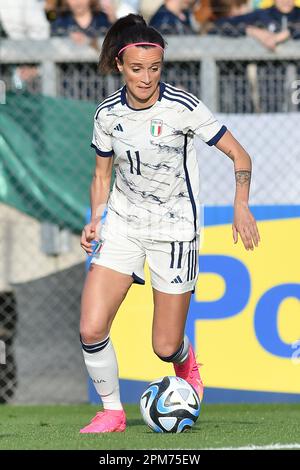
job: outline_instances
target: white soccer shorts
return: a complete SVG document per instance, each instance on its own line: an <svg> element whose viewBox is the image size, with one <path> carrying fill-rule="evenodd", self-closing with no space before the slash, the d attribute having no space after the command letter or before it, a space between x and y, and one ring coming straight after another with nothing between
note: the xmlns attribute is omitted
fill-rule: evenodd
<svg viewBox="0 0 300 470"><path fill-rule="evenodd" d="M104 266L125 274L131 275L135 283L145 285L144 265L147 259L150 272L152 287L161 292L178 294L190 291L194 291L199 271L198 259L199 255L199 234L192 241L170 241L140 240L116 231L114 234L110 232L105 235L94 251L91 263Z"/></svg>

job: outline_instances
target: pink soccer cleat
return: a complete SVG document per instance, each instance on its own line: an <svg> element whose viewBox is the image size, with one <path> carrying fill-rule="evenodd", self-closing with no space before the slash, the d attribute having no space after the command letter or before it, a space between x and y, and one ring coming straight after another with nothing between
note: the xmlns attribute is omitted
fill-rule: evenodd
<svg viewBox="0 0 300 470"><path fill-rule="evenodd" d="M90 421L92 422L80 430L80 433L102 433L117 432L121 432L125 431L126 427L126 416L124 410L103 410L102 412L98 412L95 417Z"/></svg>
<svg viewBox="0 0 300 470"><path fill-rule="evenodd" d="M193 386L197 393L201 402L203 398L204 386L200 376L199 369L200 364L197 363L193 349L191 345L190 345L188 354L188 358L182 363L173 363L176 376L185 379L189 384Z"/></svg>

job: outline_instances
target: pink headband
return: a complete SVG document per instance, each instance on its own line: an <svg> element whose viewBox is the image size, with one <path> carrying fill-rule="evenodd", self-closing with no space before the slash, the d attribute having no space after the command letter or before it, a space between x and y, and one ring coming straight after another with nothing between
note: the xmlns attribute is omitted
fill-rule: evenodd
<svg viewBox="0 0 300 470"><path fill-rule="evenodd" d="M121 53L128 48L134 46L143 46L141 45L148 46L154 46L160 48L164 53L164 51L163 47L156 43L146 42L137 42L139 43L135 43L129 44L120 49L119 53L118 51L118 55L119 57Z"/></svg>

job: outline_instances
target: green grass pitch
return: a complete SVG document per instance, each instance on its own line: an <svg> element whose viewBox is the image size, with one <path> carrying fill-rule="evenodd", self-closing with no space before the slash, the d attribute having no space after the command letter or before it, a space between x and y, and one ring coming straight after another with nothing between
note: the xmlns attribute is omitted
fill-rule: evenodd
<svg viewBox="0 0 300 470"><path fill-rule="evenodd" d="M0 405L0 449L87 449L102 450L121 449L198 449L249 446L263 446L274 444L300 446L300 404L257 404L245 405L203 405L199 419L191 431L180 434L155 434L143 424L137 405L129 405L125 407L127 413L128 425L125 433L121 433L98 435L79 435L79 429L90 421L91 417L96 413L97 407L90 405L76 405L24 406Z"/></svg>

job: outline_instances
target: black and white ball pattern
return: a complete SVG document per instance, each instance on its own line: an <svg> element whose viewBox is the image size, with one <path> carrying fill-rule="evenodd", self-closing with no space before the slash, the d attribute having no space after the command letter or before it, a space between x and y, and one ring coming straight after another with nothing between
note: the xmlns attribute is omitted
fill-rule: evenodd
<svg viewBox="0 0 300 470"><path fill-rule="evenodd" d="M188 430L195 424L200 412L200 400L194 388L182 378L170 376L166 376L150 383L148 387L141 396L140 403L140 407L141 413L146 424L155 432L174 433L180 433Z"/></svg>

